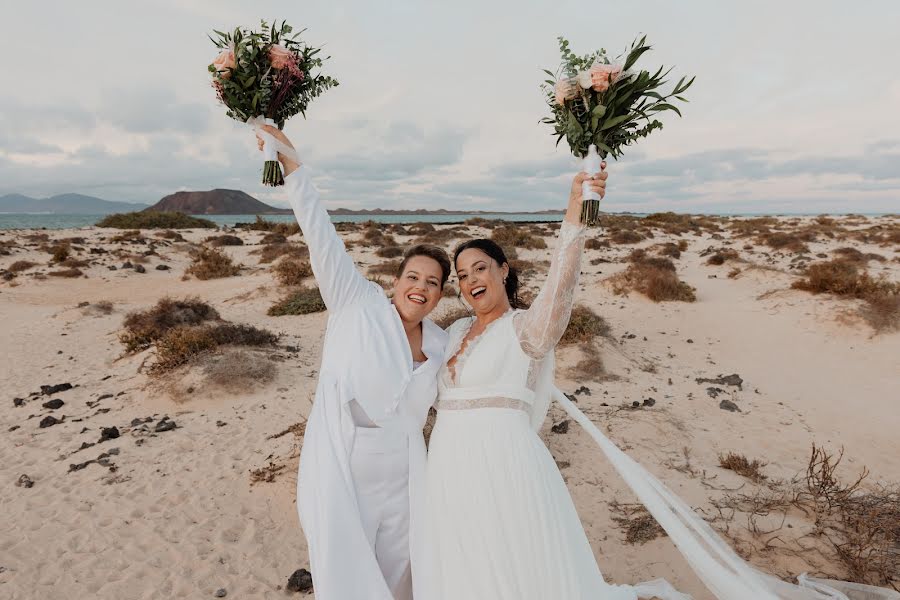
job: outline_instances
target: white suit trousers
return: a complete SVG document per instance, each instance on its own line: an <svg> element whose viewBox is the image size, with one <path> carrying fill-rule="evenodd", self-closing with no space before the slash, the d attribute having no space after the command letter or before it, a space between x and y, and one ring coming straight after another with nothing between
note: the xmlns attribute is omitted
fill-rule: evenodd
<svg viewBox="0 0 900 600"><path fill-rule="evenodd" d="M357 427L350 457L350 465L356 491L363 528L387 583L396 600L412 600L412 587L410 564L409 525L409 459L408 438L405 434L380 428Z"/></svg>

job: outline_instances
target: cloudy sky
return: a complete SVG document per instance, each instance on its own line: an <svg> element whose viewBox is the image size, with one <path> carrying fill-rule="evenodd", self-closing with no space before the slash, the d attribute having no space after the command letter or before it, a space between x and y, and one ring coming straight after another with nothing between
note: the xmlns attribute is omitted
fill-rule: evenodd
<svg viewBox="0 0 900 600"><path fill-rule="evenodd" d="M239 1L235 0L53 1L40 3L0 2L2 78L0 97L0 192L41 197L72 191L112 200L152 203L173 191L236 187L277 206L287 206L282 192L259 185L261 161L252 132L228 118L215 99L206 69L216 52L205 33L278 18L307 29L306 38L332 56L326 70L342 82L285 127L331 207L535 210L564 206L569 180L579 165L538 120L548 112L539 88L543 68L555 69L559 61L556 36L565 35L579 55L603 46L616 55L643 32L655 47L638 65L676 65L673 74L697 75L683 119L665 112L665 127L612 163L606 210L702 212L900 212L900 53L894 40L900 25L900 3L895 0L725 3L712 0L619 2L554 0Z"/></svg>

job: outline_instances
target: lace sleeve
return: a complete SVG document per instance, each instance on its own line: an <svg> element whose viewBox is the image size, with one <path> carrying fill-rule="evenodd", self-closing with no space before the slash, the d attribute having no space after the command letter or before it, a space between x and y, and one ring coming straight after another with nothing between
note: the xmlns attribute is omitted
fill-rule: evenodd
<svg viewBox="0 0 900 600"><path fill-rule="evenodd" d="M335 229L325 208L319 198L319 193L311 181L306 166L300 166L295 172L285 178L285 186L288 192L290 203L308 246L310 255L310 264L319 287L324 302L329 310L333 311L369 295L382 294L376 285L366 279L357 269Z"/></svg>
<svg viewBox="0 0 900 600"><path fill-rule="evenodd" d="M574 300L574 295L580 272L580 264L585 238L585 226L564 221L561 226L557 248L552 258L548 275L545 284L529 309L514 315L514 325L522 350L531 358L540 359L555 347L568 325Z"/></svg>

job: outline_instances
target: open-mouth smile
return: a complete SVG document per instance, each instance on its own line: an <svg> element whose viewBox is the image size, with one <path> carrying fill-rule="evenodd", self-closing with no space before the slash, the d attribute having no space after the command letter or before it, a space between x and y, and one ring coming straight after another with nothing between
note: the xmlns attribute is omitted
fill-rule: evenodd
<svg viewBox="0 0 900 600"><path fill-rule="evenodd" d="M471 295L474 299L479 297L485 293L486 291L486 287L484 286L478 286L480 287L473 288L471 291Z"/></svg>
<svg viewBox="0 0 900 600"><path fill-rule="evenodd" d="M427 300L423 295L417 294L410 294L406 297L412 302L424 305Z"/></svg>

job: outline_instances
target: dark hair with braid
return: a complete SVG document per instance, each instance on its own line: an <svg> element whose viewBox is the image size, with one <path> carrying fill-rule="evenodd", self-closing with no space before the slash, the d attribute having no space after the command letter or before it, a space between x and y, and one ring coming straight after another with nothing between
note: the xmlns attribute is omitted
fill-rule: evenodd
<svg viewBox="0 0 900 600"><path fill-rule="evenodd" d="M454 267L455 267L459 256L463 251L473 248L480 250L496 261L501 266L506 263L509 268L508 276L506 277L505 286L506 293L510 304L512 308L522 308L524 304L519 300L518 293L519 283L517 271L510 265L502 248L495 242L489 239L480 238L467 241L459 245L454 252Z"/></svg>

